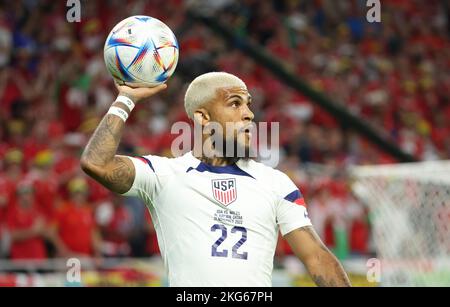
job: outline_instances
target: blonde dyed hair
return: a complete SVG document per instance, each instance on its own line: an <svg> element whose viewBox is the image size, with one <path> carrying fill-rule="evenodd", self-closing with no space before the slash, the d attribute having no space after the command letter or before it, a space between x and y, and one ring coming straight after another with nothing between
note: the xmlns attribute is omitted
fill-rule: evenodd
<svg viewBox="0 0 450 307"><path fill-rule="evenodd" d="M184 103L186 112L189 118L193 119L196 110L215 98L217 89L229 87L240 87L247 90L246 84L239 78L231 74L224 72L209 72L201 75L195 78L189 85L185 95Z"/></svg>

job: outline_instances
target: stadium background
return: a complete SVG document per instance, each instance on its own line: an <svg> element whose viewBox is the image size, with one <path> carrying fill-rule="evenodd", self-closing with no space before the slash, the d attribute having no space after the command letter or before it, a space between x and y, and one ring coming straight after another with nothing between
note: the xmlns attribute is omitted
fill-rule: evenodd
<svg viewBox="0 0 450 307"><path fill-rule="evenodd" d="M180 47L180 61L166 91L151 102L139 105L128 122L119 152L134 155L147 154L170 155L170 143L176 136L170 134L171 123L186 119L182 100L187 85L196 75L213 70L222 70L238 75L246 82L254 98L255 121L280 121L281 148L279 169L287 173L304 194L312 220L320 236L344 264L355 285L377 285L366 281L366 259L376 256L372 236L370 211L352 194L347 169L355 165L394 163L398 161L320 108L311 100L282 82L268 70L202 23L189 20L187 10L200 8L202 13L225 25L236 35L260 47L291 72L362 119L380 135L396 143L400 149L419 160L450 159L450 79L449 12L444 1L384 0L381 4L381 23L368 23L366 1L258 1L254 0L188 1L175 0L153 1L81 1L81 22L67 23L65 1L35 0L0 3L0 285L65 285L66 257L87 257L83 262L83 285L165 285L155 234L148 214L140 201L114 196L81 172L78 159L87 140L117 94L103 62L103 43L110 29L121 19L138 14L153 16L163 21L176 33ZM280 240L276 255L274 281L276 285L311 285L310 281L284 241ZM36 236L21 242L11 242L11 237L20 236L20 231L34 232Z"/></svg>

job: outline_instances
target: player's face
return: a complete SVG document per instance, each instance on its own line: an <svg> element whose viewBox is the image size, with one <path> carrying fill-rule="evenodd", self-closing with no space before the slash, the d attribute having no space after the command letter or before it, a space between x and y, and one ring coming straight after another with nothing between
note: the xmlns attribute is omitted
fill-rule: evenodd
<svg viewBox="0 0 450 307"><path fill-rule="evenodd" d="M223 138L225 147L233 144L235 156L239 148L243 148L246 156L248 155L251 138L250 128L253 121L254 115L250 108L251 104L251 96L245 88L237 87L228 87L217 90L217 97L209 106L210 121L218 123L222 128L224 134Z"/></svg>

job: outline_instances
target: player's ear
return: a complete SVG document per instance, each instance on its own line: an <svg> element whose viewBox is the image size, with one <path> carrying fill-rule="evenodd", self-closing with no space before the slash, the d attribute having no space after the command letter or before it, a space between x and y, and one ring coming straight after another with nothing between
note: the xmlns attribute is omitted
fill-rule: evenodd
<svg viewBox="0 0 450 307"><path fill-rule="evenodd" d="M202 108L198 108L194 113L194 120L196 123L201 125L204 126L209 122L210 118L210 116L206 109Z"/></svg>

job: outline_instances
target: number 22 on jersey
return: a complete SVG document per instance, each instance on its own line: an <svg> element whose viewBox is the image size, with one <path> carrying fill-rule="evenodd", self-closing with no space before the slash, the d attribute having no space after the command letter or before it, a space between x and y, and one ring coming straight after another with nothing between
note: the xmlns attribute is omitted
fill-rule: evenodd
<svg viewBox="0 0 450 307"><path fill-rule="evenodd" d="M221 244L227 239L228 234L228 230L226 226L219 224L214 224L211 228L211 232L221 231L221 237L212 245L211 250L211 256L216 257L228 257L228 250L224 249L219 251L218 249ZM231 230L231 234L237 233L241 233L241 238L236 242L232 248L232 258L238 259L242 259L246 260L249 254L246 252L239 253L238 250L247 240L247 229L243 227L238 226L234 226Z"/></svg>

